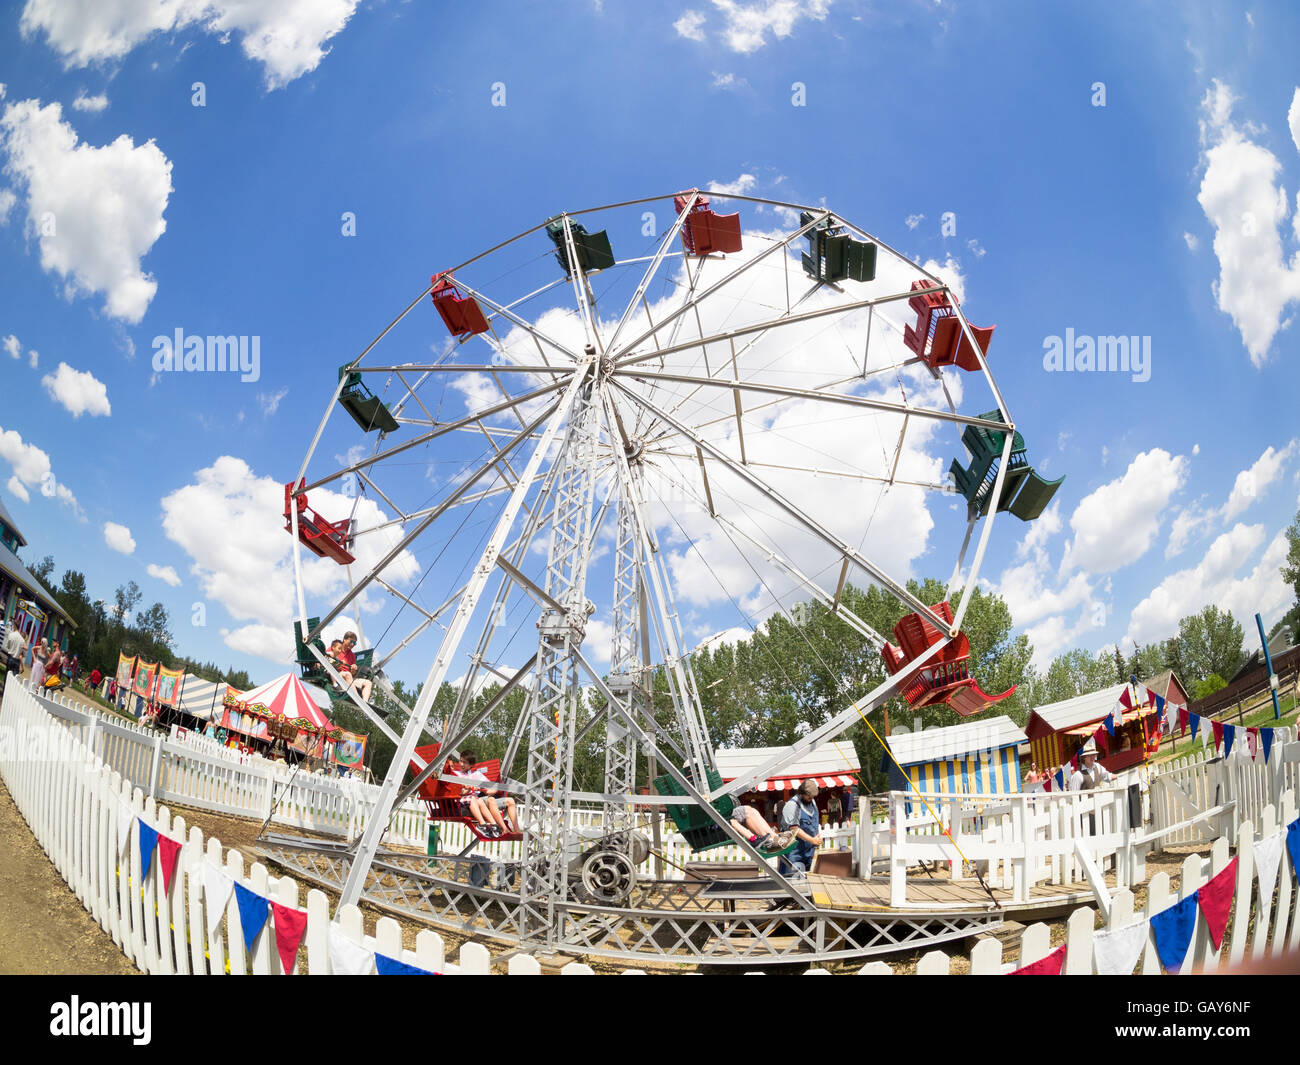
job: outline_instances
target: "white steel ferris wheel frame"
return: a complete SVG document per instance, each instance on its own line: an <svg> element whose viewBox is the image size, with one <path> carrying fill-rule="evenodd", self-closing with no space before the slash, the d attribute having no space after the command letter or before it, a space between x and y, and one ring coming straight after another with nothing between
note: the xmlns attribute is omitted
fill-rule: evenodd
<svg viewBox="0 0 1300 1065"><path fill-rule="evenodd" d="M354 474L399 515L375 528L399 527L402 538L362 575L349 574L350 590L308 633L298 509L290 511L298 615L304 641L339 685L334 667L313 647L316 636L368 587L380 587L422 615L414 630L375 665L379 669L435 623L445 635L400 736L351 688L348 697L398 747L372 813L349 858L341 902L360 899L393 809L412 793L514 688L534 679L501 767L506 775L520 746L528 751L528 779L501 785L518 797L525 830L514 931L520 942L557 946L556 906L569 900L570 804L574 797L602 802L614 847L625 846L635 804L664 805L664 797L634 796L638 748L674 777L685 794L671 803L697 806L753 860L764 858L711 804L721 796L741 794L835 735L892 696L903 681L959 633L998 510L990 507L968 570L962 569L978 515L972 512L948 591L962 588L951 625L876 564L781 493L745 455L743 399L818 401L901 416L902 423L889 478L862 478L909 485L896 477L908 426L915 418L1003 431L1003 447L991 497L1000 498L1012 448L1014 423L955 293L951 303L1003 420L932 408L838 391L881 370L868 365L874 309L915 295L905 291L800 311L822 280L792 302L789 279L790 246L827 221L876 246L945 293L950 286L865 230L823 208L705 189L691 193L651 257L618 261L617 267L646 263L642 278L611 334L603 337L573 235L577 217L672 199L673 193L561 214L569 276L504 305L456 277L456 284L483 307L493 328L482 338L505 356L496 321L522 329L535 346L539 361L366 365L367 356L434 289L432 283L347 366L350 371L395 375L407 392L394 407L398 424L423 427L416 437L387 447L382 433L371 455L309 482L305 477L346 381L341 376L294 481L303 493ZM645 443L672 439L698 460L700 484L682 486L718 522L743 539L878 648L884 639L850 611L841 599L847 578L857 569L947 635L858 701L845 707L770 761L713 790L706 779L714 760L667 575L642 490ZM452 507L493 494L507 498L470 578L432 611L382 578L384 569ZM798 388L744 378L743 353L774 329L861 309L868 311L860 375ZM701 195L808 213L812 218L706 287L700 287L705 257L683 256L677 243L688 216ZM454 432L477 432L493 454L435 506L403 513L371 476L387 460ZM709 465L759 492L791 522L834 550L843 564L833 593L716 510ZM705 301L762 262L779 254L787 273L785 309L767 320L705 335L699 308ZM616 524L613 644L607 679L581 651L588 614L586 575L600 522L612 506ZM442 730L440 755L409 785L402 784L434 702L491 580L501 578L454 711ZM639 382L731 391L741 459L634 387ZM494 615L511 591L521 591L537 602L539 638L537 654L509 674L484 660ZM423 380L447 372L489 375L503 399L455 420L438 422L416 394ZM573 790L573 749L595 720L577 728L577 695L584 684L606 698L606 782L602 793ZM586 340L581 351L548 335L515 308L569 281ZM646 294L667 258L684 261L691 287L675 310L653 323ZM675 735L656 726L651 714L652 636L658 647L676 722ZM549 524L551 537L544 582L533 582L519 568L536 533ZM486 668L507 682L486 707L464 716L475 679ZM705 374L666 373L666 356L695 349L705 352ZM609 495L596 511L597 454L614 473ZM543 229L543 222L452 268L458 271ZM500 376L521 373L544 382L518 395L507 390ZM771 879L796 907L813 909L807 898L773 870ZM506 413L520 422L518 432L487 425L487 419ZM633 338L622 340L638 314L650 325ZM706 360L712 344L728 354L715 369ZM681 337L692 318L699 336ZM509 540L523 510L523 531ZM544 408L526 422L529 404ZM501 483L476 488L489 475Z"/></svg>

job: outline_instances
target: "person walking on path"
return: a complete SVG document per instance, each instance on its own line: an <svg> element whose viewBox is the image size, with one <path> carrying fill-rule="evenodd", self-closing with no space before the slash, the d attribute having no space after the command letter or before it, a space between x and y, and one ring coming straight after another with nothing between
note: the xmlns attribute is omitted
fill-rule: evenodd
<svg viewBox="0 0 1300 1065"><path fill-rule="evenodd" d="M32 686L38 689L42 688L44 683L46 662L49 655L49 647L46 639L42 638L32 650L32 662L30 679Z"/></svg>

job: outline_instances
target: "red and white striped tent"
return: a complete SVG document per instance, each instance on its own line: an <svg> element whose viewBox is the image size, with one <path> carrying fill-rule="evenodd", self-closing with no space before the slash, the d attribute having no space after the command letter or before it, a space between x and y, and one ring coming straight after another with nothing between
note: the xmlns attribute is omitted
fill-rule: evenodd
<svg viewBox="0 0 1300 1065"><path fill-rule="evenodd" d="M268 717L282 716L291 721L307 721L318 730L333 726L318 705L309 688L294 673L287 673L282 676L244 693L239 698L244 705L250 707L255 704L265 705Z"/></svg>
<svg viewBox="0 0 1300 1065"><path fill-rule="evenodd" d="M854 783L860 768L852 742L841 740L803 755L780 769L779 774L758 782L753 790L782 792L785 788L796 789L803 780L812 779L821 790L848 787ZM716 750L718 768L724 782L728 782L763 765L789 748L739 748Z"/></svg>

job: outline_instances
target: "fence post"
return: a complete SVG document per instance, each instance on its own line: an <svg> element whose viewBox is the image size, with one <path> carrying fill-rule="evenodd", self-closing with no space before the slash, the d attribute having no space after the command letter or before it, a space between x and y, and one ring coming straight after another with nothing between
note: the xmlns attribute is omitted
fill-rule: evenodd
<svg viewBox="0 0 1300 1065"><path fill-rule="evenodd" d="M148 780L148 797L157 799L157 787L160 769L161 757L161 750L163 739L162 735L155 735Z"/></svg>

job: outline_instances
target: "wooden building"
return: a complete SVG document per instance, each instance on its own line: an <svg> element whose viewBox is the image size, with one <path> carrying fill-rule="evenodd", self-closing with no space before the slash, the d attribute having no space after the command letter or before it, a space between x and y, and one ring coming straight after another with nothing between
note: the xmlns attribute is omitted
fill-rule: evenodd
<svg viewBox="0 0 1300 1065"><path fill-rule="evenodd" d="M1033 761L1041 770L1063 766L1094 733L1112 711L1116 711L1114 735L1099 741L1100 763L1113 773L1141 764L1158 748L1160 737L1156 707L1146 705L1146 693L1141 686L1134 688L1125 684L1117 684L1104 689L1032 709L1026 728ZM1133 708L1123 712L1121 720L1119 699L1127 686Z"/></svg>
<svg viewBox="0 0 1300 1065"><path fill-rule="evenodd" d="M66 650L69 635L75 626L71 618L53 596L19 559L17 552L27 544L6 508L0 502L0 622L0 636L7 632L10 626L17 626L25 637L28 647L27 664L31 663L30 650L39 639L46 638Z"/></svg>

